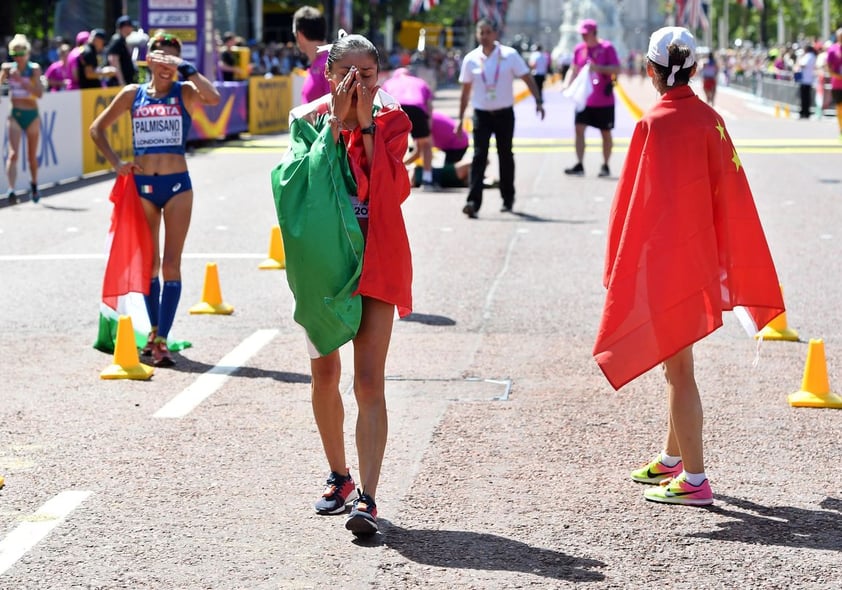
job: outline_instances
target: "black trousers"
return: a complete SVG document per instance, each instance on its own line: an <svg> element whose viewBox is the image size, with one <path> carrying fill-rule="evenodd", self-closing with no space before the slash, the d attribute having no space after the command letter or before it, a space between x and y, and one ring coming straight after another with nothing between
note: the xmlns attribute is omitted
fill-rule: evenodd
<svg viewBox="0 0 842 590"><path fill-rule="evenodd" d="M500 191L504 206L512 207L515 199L514 178L514 159L512 147L515 121L513 107L489 111L475 109L473 116L473 132L474 154L470 174L470 183L467 201L472 203L477 212L481 207L483 195L483 182L487 165L490 139L493 134L496 140L496 148L498 157L500 178Z"/></svg>
<svg viewBox="0 0 842 590"><path fill-rule="evenodd" d="M806 84L802 84L799 86L800 94L800 102L801 106L800 115L801 118L809 118L811 114L811 108L814 102L812 85Z"/></svg>

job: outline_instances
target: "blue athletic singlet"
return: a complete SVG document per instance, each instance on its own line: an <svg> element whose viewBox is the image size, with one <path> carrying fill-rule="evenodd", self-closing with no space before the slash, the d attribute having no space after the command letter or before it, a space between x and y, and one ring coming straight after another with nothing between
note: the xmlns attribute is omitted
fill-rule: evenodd
<svg viewBox="0 0 842 590"><path fill-rule="evenodd" d="M184 154L186 143L192 120L182 100L182 83L176 81L167 95L161 98L151 98L147 91L148 84L139 85L131 110L133 134L134 156L159 153Z"/></svg>

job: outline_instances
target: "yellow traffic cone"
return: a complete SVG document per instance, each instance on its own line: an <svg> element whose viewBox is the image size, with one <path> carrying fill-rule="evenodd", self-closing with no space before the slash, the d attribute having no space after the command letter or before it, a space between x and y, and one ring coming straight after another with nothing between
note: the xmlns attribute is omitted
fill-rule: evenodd
<svg viewBox="0 0 842 590"><path fill-rule="evenodd" d="M119 317L113 360L113 364L101 372L100 377L104 379L123 379L146 380L150 379L154 372L154 368L144 364L140 364L131 317L126 314Z"/></svg>
<svg viewBox="0 0 842 590"><path fill-rule="evenodd" d="M790 116L790 106L787 104L785 104L784 107L784 116L787 118L791 117Z"/></svg>
<svg viewBox="0 0 842 590"><path fill-rule="evenodd" d="M780 104L776 103L775 102L774 111L774 116L779 119L781 110Z"/></svg>
<svg viewBox="0 0 842 590"><path fill-rule="evenodd" d="M275 269L285 269L285 252L280 227L276 225L271 229L268 258L259 264L258 268L266 270Z"/></svg>
<svg viewBox="0 0 842 590"><path fill-rule="evenodd" d="M189 309L189 314L209 314L230 315L234 310L233 306L223 302L221 294L217 264L215 263L207 263L202 295L202 300Z"/></svg>
<svg viewBox="0 0 842 590"><path fill-rule="evenodd" d="M786 312L784 312L774 318L754 336L758 339L762 337L764 340L783 341L799 341L799 336L796 330L789 328L787 324ZM781 292L783 298L783 288L781 285Z"/></svg>
<svg viewBox="0 0 842 590"><path fill-rule="evenodd" d="M794 407L838 408L842 410L842 396L831 393L828 378L823 340L810 339L806 363L802 381L801 390L788 395L787 399L789 404Z"/></svg>

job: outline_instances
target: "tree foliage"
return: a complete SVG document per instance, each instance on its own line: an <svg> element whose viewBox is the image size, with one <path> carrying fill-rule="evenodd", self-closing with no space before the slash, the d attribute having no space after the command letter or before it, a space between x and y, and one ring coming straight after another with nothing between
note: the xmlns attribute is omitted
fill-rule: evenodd
<svg viewBox="0 0 842 590"><path fill-rule="evenodd" d="M748 40L766 47L773 45L815 39L824 41L821 37L823 22L822 6L824 0L765 0L763 11L741 5L734 0L712 0L711 5L712 13L717 21L724 13L724 2L729 2L728 36L730 40L739 39ZM830 16L829 28L831 36L836 29L842 26L842 0L829 0ZM782 9L785 34L783 39L778 39L778 8ZM714 37L717 36L718 22L712 22Z"/></svg>

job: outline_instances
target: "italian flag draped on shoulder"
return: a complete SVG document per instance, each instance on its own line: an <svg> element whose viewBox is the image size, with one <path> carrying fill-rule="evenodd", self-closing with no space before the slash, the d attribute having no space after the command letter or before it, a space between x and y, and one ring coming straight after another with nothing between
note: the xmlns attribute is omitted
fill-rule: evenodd
<svg viewBox="0 0 842 590"><path fill-rule="evenodd" d="M98 350L113 354L119 318L122 314L130 316L135 334L135 341L138 347L145 346L150 323L143 295L149 292L153 251L151 233L142 208L133 175L118 175L113 186L109 197L113 205L112 217L106 245L107 259L103 281L102 300L100 307L98 335L93 346ZM169 350L181 350L190 346L189 342L168 343Z"/></svg>

